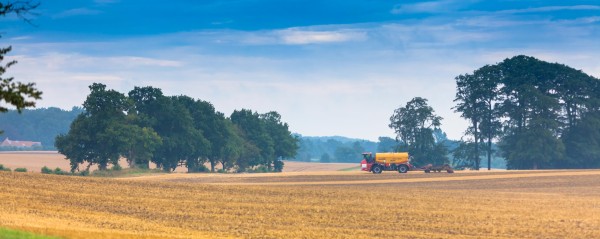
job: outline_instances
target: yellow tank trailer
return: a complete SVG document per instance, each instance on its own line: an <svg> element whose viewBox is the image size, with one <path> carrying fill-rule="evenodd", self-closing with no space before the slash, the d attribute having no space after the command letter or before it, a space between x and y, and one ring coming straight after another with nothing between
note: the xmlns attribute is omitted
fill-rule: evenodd
<svg viewBox="0 0 600 239"><path fill-rule="evenodd" d="M397 171L400 173L406 173L414 167L410 163L410 158L408 152L390 153L377 153L375 154L368 152L363 154L363 159L361 162L361 170L371 172L378 174L384 171Z"/></svg>
<svg viewBox="0 0 600 239"><path fill-rule="evenodd" d="M409 160L409 154L406 152L401 152L399 153L376 153L375 156L375 161L379 163L391 163L396 164L407 163Z"/></svg>

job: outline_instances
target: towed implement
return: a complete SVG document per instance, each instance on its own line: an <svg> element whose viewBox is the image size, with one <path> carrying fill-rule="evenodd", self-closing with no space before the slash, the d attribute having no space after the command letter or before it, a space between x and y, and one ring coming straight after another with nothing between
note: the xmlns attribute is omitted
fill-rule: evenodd
<svg viewBox="0 0 600 239"><path fill-rule="evenodd" d="M438 165L435 165L429 164L423 167L417 169L420 170L421 170L425 172L425 173L436 172L446 171L448 173L454 173L454 171L452 167L448 164Z"/></svg>

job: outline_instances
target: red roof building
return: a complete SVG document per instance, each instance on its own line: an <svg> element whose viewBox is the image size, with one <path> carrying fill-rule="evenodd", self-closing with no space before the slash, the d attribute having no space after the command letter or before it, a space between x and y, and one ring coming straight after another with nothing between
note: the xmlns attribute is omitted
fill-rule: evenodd
<svg viewBox="0 0 600 239"><path fill-rule="evenodd" d="M1 144L0 142L0 147L11 147L26 148L30 148L36 146L42 146L41 142L25 141L21 141L9 140L8 136Z"/></svg>

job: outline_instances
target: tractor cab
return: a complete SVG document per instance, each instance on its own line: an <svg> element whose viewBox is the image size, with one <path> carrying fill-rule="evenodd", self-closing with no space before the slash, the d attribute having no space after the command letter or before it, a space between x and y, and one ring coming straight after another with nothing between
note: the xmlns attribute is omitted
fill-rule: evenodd
<svg viewBox="0 0 600 239"><path fill-rule="evenodd" d="M364 152L366 153L362 153L363 157L363 160L366 160L368 162L373 162L374 160L373 154L370 152Z"/></svg>
<svg viewBox="0 0 600 239"><path fill-rule="evenodd" d="M372 153L370 152L369 152L362 153L363 157L361 163L361 170L364 171L371 171L371 166L374 161L374 158Z"/></svg>

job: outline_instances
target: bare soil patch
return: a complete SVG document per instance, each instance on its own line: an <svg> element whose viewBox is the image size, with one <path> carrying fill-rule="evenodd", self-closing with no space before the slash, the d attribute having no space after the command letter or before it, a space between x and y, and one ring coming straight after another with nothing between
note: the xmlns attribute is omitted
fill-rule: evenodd
<svg viewBox="0 0 600 239"><path fill-rule="evenodd" d="M12 151L8 152L0 152L0 164L2 164L6 167L13 169L18 168L26 168L30 172L40 172L42 167L46 166L52 169L58 167L64 170L68 171L70 167L69 161L65 159L64 155L60 154L55 151Z"/></svg>

